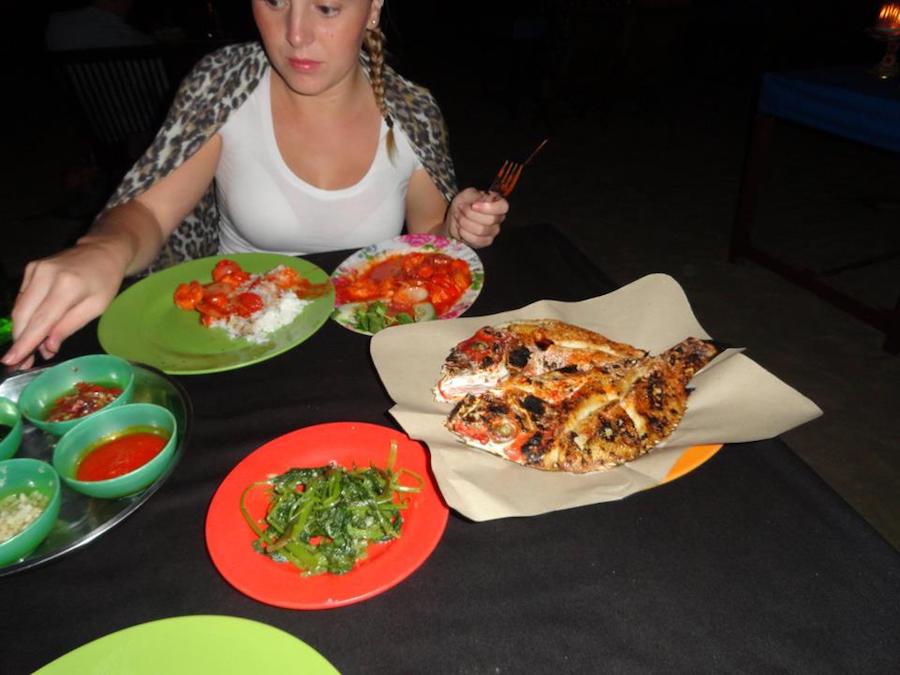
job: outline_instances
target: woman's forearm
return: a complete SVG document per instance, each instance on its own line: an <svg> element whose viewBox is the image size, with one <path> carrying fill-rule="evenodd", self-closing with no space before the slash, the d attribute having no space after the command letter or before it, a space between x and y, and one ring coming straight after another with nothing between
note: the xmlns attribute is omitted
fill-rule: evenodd
<svg viewBox="0 0 900 675"><path fill-rule="evenodd" d="M435 221L431 221L427 223L407 223L407 231L412 234L425 234L448 237L450 236L448 228L448 219Z"/></svg>
<svg viewBox="0 0 900 675"><path fill-rule="evenodd" d="M165 177L159 179L136 198L106 211L98 217L88 234L78 243L105 246L120 266L125 277L143 270L155 259L166 240L195 207L212 181L217 167L222 145L221 138L216 134L182 164Z"/></svg>
<svg viewBox="0 0 900 675"><path fill-rule="evenodd" d="M78 240L78 245L101 246L121 268L123 276L133 275L145 269L157 256L164 242L162 228L154 215L146 206L135 200L112 208L99 216L87 234Z"/></svg>

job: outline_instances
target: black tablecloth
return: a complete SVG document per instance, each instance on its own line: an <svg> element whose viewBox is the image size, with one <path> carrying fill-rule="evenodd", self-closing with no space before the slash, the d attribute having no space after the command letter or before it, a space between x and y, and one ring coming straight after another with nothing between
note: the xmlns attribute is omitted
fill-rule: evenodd
<svg viewBox="0 0 900 675"><path fill-rule="evenodd" d="M697 470L677 481L620 501L528 518L472 523L451 513L444 537L424 565L400 585L364 603L327 611L289 611L260 604L231 589L211 564L204 544L206 509L217 486L234 464L264 442L296 428L323 422L357 420L396 426L385 413L391 405L370 362L367 339L330 322L297 349L268 361L232 372L179 378L195 404L194 432L185 457L165 485L134 515L86 547L45 566L0 579L1 672L25 673L88 641L132 625L182 614L223 614L251 618L286 630L312 645L344 673L673 672L891 672L900 661L900 556L779 440L728 446ZM542 299L581 300L614 288L584 255L550 226L509 229L483 256L486 286L469 315L490 314ZM98 350L93 326L68 342L63 357ZM330 272L347 253L308 256Z"/></svg>

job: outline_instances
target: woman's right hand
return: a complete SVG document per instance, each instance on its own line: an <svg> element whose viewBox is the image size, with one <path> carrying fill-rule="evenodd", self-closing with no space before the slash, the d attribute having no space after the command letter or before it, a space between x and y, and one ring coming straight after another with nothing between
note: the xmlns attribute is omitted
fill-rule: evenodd
<svg viewBox="0 0 900 675"><path fill-rule="evenodd" d="M115 296L124 278L127 265L121 254L101 240L81 243L56 255L29 263L26 267L21 289L12 310L13 332L13 345L2 358L2 364L20 369L28 369L33 365L35 349L47 360L56 355L65 339L102 313Z"/></svg>
<svg viewBox="0 0 900 675"><path fill-rule="evenodd" d="M30 263L26 268L21 290L12 312L14 344L0 361L5 365L25 369L32 367L36 348L46 360L55 355L66 338L102 313L115 296L125 276L139 272L151 263L165 241L196 205L213 179L221 151L222 141L217 133L191 157L165 177L158 180L139 196L101 214L88 235L79 240L77 245L56 255Z"/></svg>

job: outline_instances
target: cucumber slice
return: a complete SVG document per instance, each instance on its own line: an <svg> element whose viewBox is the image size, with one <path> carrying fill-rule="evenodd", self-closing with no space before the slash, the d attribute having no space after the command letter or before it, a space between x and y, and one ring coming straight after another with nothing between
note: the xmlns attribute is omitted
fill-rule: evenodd
<svg viewBox="0 0 900 675"><path fill-rule="evenodd" d="M414 318L416 322L427 321L432 320L436 318L436 313L432 303L424 302L413 305Z"/></svg>

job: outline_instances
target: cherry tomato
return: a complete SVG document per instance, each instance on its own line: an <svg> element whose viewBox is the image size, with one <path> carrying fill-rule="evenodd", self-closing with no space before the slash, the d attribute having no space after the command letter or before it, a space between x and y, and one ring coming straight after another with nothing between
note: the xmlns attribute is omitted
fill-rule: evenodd
<svg viewBox="0 0 900 675"><path fill-rule="evenodd" d="M220 292L216 292L207 294L204 299L204 303L213 307L223 313L228 313L230 303L227 294Z"/></svg>
<svg viewBox="0 0 900 675"><path fill-rule="evenodd" d="M409 275L414 275L416 270L422 263L425 257L423 253L410 253L403 258L402 265L404 271Z"/></svg>
<svg viewBox="0 0 900 675"><path fill-rule="evenodd" d="M213 280L217 282L222 281L224 277L238 273L243 273L243 271L237 262L229 259L223 259L217 263L212 273Z"/></svg>
<svg viewBox="0 0 900 675"><path fill-rule="evenodd" d="M370 279L366 278L362 278L349 285L345 290L349 298L357 301L370 299L376 297L380 286Z"/></svg>
<svg viewBox="0 0 900 675"><path fill-rule="evenodd" d="M193 310L198 302L203 299L203 287L197 281L193 281L189 284L181 283L176 289L174 297L175 302L178 307L185 310Z"/></svg>
<svg viewBox="0 0 900 675"><path fill-rule="evenodd" d="M471 285L471 275L467 268L465 273L457 271L453 273L452 278L451 276L454 285L460 292L464 291Z"/></svg>
<svg viewBox="0 0 900 675"><path fill-rule="evenodd" d="M243 271L237 271L239 272L234 272L221 277L220 282L224 283L236 288L250 279L250 274Z"/></svg>
<svg viewBox="0 0 900 675"><path fill-rule="evenodd" d="M263 308L264 304L263 300L258 294L250 292L239 293L236 299L236 312L243 317L249 317Z"/></svg>

